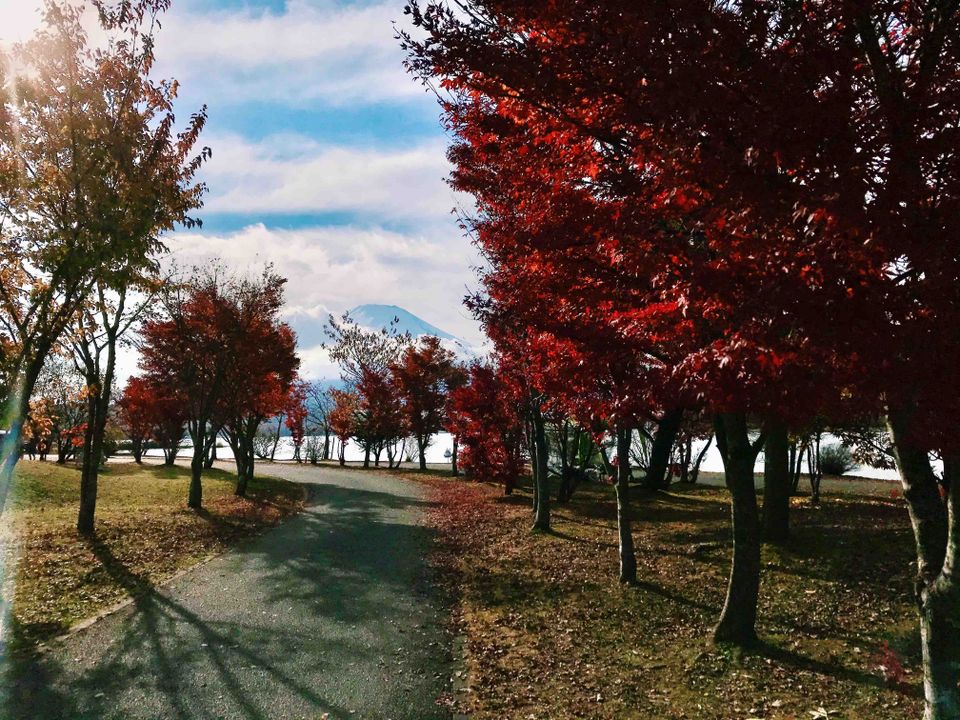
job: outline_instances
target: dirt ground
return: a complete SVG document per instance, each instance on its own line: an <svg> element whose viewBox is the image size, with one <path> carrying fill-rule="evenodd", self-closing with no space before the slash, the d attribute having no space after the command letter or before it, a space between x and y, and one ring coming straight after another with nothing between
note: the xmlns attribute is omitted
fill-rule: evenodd
<svg viewBox="0 0 960 720"><path fill-rule="evenodd" d="M531 533L530 494L524 488L508 498L495 486L437 477L429 479L436 505L430 517L441 538L436 564L456 603L456 630L465 639L465 669L458 701L460 710L477 718L746 718L881 720L922 716L917 625L910 594L912 542L903 500L883 481L832 480L820 506L814 508L806 497L793 498L793 537L785 549L764 548L759 628L762 643L747 651L715 646L708 639L724 600L731 546L727 492L703 485L637 497L634 529L640 584L625 588L617 583L617 532L612 488L600 485L583 486L569 505L554 505L552 534ZM858 488L861 492L835 492L835 482Z"/></svg>

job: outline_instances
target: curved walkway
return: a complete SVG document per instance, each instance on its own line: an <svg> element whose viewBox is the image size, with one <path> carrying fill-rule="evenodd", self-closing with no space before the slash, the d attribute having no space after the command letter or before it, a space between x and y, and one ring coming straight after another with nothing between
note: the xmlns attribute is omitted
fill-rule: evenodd
<svg viewBox="0 0 960 720"><path fill-rule="evenodd" d="M53 645L39 659L10 664L4 684L9 694L0 717L80 720L136 718L276 720L302 718L306 720L364 718L446 718L449 714L436 703L450 674L443 610L429 587L425 563L431 532L417 521L427 502L418 485L376 472L275 464L258 468L263 473L307 484L310 498L306 512L191 571L159 590L139 585L135 575L123 578L140 595L132 605Z"/></svg>

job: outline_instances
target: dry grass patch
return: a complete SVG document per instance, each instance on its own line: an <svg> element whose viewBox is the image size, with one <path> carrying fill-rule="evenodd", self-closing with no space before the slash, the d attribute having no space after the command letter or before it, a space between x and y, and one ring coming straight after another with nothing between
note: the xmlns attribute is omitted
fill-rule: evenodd
<svg viewBox="0 0 960 720"><path fill-rule="evenodd" d="M759 630L764 643L746 653L712 645L707 639L722 606L729 567L730 539L728 498L722 489L695 487L638 499L635 530L641 586L623 588L617 583L616 514L610 487L592 486L580 489L572 504L554 507L554 534L532 534L528 492L507 499L487 485L429 478L437 508L430 517L443 539L437 559L457 605L457 624L465 639L468 672L460 709L478 718L776 718L880 720L921 716L916 620L910 598L912 542L902 502L883 497L827 496L819 509L800 498L794 499L795 536L786 550L765 549Z"/></svg>
<svg viewBox="0 0 960 720"><path fill-rule="evenodd" d="M204 510L197 512L186 507L189 469L129 464L110 464L99 478L96 539L88 540L78 536L75 527L79 498L79 471L73 467L26 461L18 464L13 490L3 517L2 549L11 573L3 595L12 598L13 645L23 647L43 641L139 592L144 592L178 572L301 509L303 496L300 486L281 480L260 477L251 482L246 499L234 497L235 476L217 469L204 472Z"/></svg>

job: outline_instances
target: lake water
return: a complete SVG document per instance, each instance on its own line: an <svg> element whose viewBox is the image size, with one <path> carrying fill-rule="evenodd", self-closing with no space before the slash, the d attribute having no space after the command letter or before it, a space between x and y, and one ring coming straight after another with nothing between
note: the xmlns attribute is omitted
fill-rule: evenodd
<svg viewBox="0 0 960 720"><path fill-rule="evenodd" d="M435 436L426 453L428 463L433 464L449 463L451 459L445 454L452 450L452 436L448 433L441 433ZM897 471L861 466L846 475L888 480L897 480ZM714 441L708 451L701 466L704 472L723 472L722 459ZM288 436L280 439L275 458L279 460L290 460L293 456L293 444ZM363 460L363 449L355 442L348 442L345 456L347 461L356 462ZM232 453L229 447L218 447L217 453L219 459L232 459ZM838 439L829 434L825 434L821 446L838 443ZM179 452L178 457L190 457L193 451L188 447ZM163 456L161 450L150 450L147 455L153 457ZM694 443L694 458L703 446L703 442ZM756 469L762 471L763 457L762 452L757 461ZM386 452L381 457L382 462L386 463ZM804 461L803 468L805 473L808 465Z"/></svg>

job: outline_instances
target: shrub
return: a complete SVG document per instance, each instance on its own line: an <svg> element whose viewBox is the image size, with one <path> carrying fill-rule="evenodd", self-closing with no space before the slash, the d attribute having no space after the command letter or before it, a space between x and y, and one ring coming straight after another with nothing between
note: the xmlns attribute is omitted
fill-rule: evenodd
<svg viewBox="0 0 960 720"><path fill-rule="evenodd" d="M270 456L275 442L273 433L258 429L253 439L253 449L256 457L262 460L267 460Z"/></svg>
<svg viewBox="0 0 960 720"><path fill-rule="evenodd" d="M108 422L105 429L103 439L101 464L118 453L125 439L125 435L121 428L116 424L112 422Z"/></svg>
<svg viewBox="0 0 960 720"><path fill-rule="evenodd" d="M858 466L849 449L839 444L831 444L821 447L820 452L820 466L823 474L839 476L843 475Z"/></svg>
<svg viewBox="0 0 960 720"><path fill-rule="evenodd" d="M305 460L314 465L318 463L322 456L323 442L323 438L315 435L310 435L305 438L303 447Z"/></svg>

